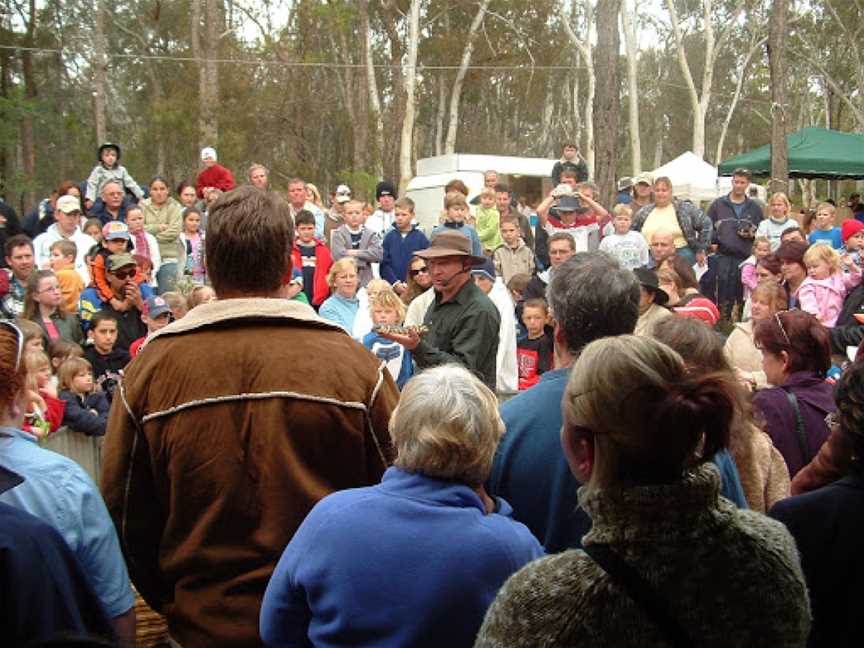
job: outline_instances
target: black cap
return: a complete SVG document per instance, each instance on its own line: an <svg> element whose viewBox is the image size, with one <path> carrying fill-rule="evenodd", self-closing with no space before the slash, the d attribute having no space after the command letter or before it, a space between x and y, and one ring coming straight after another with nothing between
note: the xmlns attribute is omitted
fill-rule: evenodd
<svg viewBox="0 0 864 648"><path fill-rule="evenodd" d="M376 200L380 200L381 196L389 196L396 197L396 188L393 182L389 180L385 180L378 183L376 187Z"/></svg>
<svg viewBox="0 0 864 648"><path fill-rule="evenodd" d="M651 290L654 294L654 304L663 305L667 303L669 298L667 293L659 287L658 279L654 271L644 267L635 268L634 272L641 286Z"/></svg>

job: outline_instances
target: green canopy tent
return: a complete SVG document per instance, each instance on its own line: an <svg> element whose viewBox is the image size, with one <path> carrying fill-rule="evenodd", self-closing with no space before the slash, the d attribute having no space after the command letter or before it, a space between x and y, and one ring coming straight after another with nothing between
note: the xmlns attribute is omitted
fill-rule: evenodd
<svg viewBox="0 0 864 648"><path fill-rule="evenodd" d="M793 178L864 179L864 135L813 127L808 127L787 136L789 177ZM771 145L765 145L724 161L718 166L718 176L731 176L736 168L747 168L754 176L769 176L771 168Z"/></svg>

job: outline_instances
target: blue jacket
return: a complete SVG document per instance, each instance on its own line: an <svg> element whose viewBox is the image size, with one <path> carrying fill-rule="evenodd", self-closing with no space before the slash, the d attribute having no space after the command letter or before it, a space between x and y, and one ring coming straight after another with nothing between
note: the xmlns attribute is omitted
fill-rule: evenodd
<svg viewBox="0 0 864 648"><path fill-rule="evenodd" d="M460 223L448 221L442 225L436 226L433 230L432 234L433 238L436 233L445 229L453 229L468 237L471 242L472 248L472 255L479 257L483 256L482 246L476 231L473 226L460 222Z"/></svg>
<svg viewBox="0 0 864 648"><path fill-rule="evenodd" d="M408 268L414 253L429 247L429 240L421 230L415 225L404 238L395 226L390 229L384 237L383 246L383 258L379 268L381 277L392 285L398 282L405 282Z"/></svg>
<svg viewBox="0 0 864 648"><path fill-rule="evenodd" d="M70 391L61 391L59 396L66 404L63 420L63 425L67 426L73 430L91 436L104 436L106 431L108 414L110 406L106 393L101 391L92 392L83 398ZM96 410L96 414L89 410Z"/></svg>
<svg viewBox="0 0 864 648"><path fill-rule="evenodd" d="M522 524L513 522L507 502L497 501L498 513L486 514L478 494L466 485L442 481L390 467L379 485L336 492L320 501L307 516L282 555L265 592L260 616L260 635L267 646L365 647L471 647L486 611L504 581L526 563L543 555L539 543Z"/></svg>
<svg viewBox="0 0 864 648"><path fill-rule="evenodd" d="M487 484L488 494L502 497L512 503L514 518L524 523L543 544L549 554L572 548L581 548L582 537L590 530L592 523L587 514L578 506L577 491L581 484L572 474L561 449L560 432L562 424L561 403L570 370L565 368L544 373L538 384L505 402L501 407L501 415L507 430L498 448ZM714 457L721 474L721 494L742 508L746 508L746 502L734 462L729 452L723 451Z"/></svg>

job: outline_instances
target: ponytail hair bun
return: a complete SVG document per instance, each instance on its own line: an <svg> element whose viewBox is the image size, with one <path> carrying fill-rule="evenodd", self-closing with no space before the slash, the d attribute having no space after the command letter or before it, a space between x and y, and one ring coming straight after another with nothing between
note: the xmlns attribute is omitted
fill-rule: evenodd
<svg viewBox="0 0 864 648"><path fill-rule="evenodd" d="M647 484L668 483L680 478L688 469L713 457L716 452L728 445L730 430L736 415L735 379L725 371L697 376L689 374L680 355L669 347L654 339L628 335L601 339L591 343L585 348L573 367L564 396L565 426L591 430L595 448L595 459L589 489L630 483Z"/></svg>

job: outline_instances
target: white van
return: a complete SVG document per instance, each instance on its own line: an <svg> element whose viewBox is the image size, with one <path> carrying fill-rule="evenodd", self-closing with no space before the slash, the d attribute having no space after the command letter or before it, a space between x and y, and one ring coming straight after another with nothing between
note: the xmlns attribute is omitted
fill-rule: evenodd
<svg viewBox="0 0 864 648"><path fill-rule="evenodd" d="M428 234L436 226L443 211L444 187L453 180L459 179L469 188L469 201L478 195L484 184L484 171L494 170L498 173L499 183L508 184L514 196L525 197L530 204L540 201L552 188L551 173L556 159L467 154L450 154L417 160L417 175L409 182L406 195L414 201L417 224Z"/></svg>

